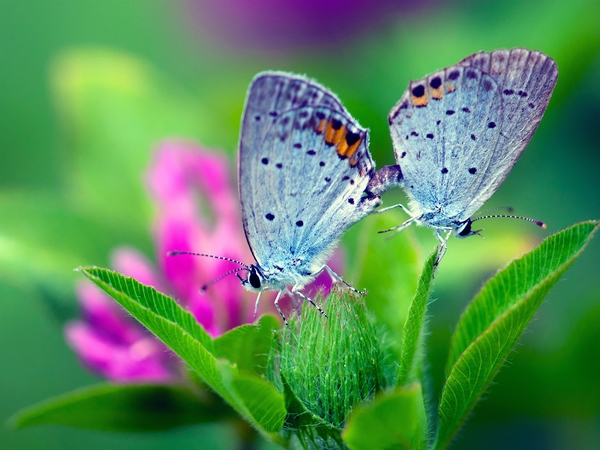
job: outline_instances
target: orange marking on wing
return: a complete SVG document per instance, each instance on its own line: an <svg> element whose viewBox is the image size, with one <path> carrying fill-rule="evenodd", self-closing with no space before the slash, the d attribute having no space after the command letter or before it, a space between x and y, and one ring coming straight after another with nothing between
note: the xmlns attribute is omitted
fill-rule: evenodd
<svg viewBox="0 0 600 450"><path fill-rule="evenodd" d="M334 143L334 138L336 131L338 131L333 128L333 120L330 120L327 125L324 138L327 143L332 144Z"/></svg>
<svg viewBox="0 0 600 450"><path fill-rule="evenodd" d="M446 83L445 84L447 94L453 92L455 90L455 86L452 83L448 82Z"/></svg>
<svg viewBox="0 0 600 450"><path fill-rule="evenodd" d="M335 130L335 133L333 139L333 143L337 145L344 141L344 137L347 131L346 127L342 125L339 129Z"/></svg>
<svg viewBox="0 0 600 450"><path fill-rule="evenodd" d="M348 148L345 154L346 156L351 157L354 155L357 150L359 146L362 141L362 137L355 142L355 143L348 147Z"/></svg>
<svg viewBox="0 0 600 450"><path fill-rule="evenodd" d="M347 156L348 146L345 139L342 138L337 144L336 147L338 155L343 156Z"/></svg>
<svg viewBox="0 0 600 450"><path fill-rule="evenodd" d="M429 98L426 92L425 94L420 97L417 97L413 95L411 95L411 101L414 106L418 107L427 106L429 99Z"/></svg>
<svg viewBox="0 0 600 450"><path fill-rule="evenodd" d="M325 119L322 119L315 130L319 133L323 133L325 129L327 122Z"/></svg>
<svg viewBox="0 0 600 450"><path fill-rule="evenodd" d="M431 89L432 93L432 98L438 100L442 99L443 95L444 95L442 86L441 84L438 88L434 89L433 88Z"/></svg>

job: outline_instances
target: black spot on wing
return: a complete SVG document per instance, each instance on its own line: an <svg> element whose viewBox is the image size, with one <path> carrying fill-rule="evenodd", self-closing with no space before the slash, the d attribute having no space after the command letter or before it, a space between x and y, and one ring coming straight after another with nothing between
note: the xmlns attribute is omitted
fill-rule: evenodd
<svg viewBox="0 0 600 450"><path fill-rule="evenodd" d="M275 217L272 213L267 213L265 216L266 219L270 221L273 221Z"/></svg>
<svg viewBox="0 0 600 450"><path fill-rule="evenodd" d="M423 96L425 92L424 86L422 85L418 85L412 89L412 94L416 97L418 98Z"/></svg>
<svg viewBox="0 0 600 450"><path fill-rule="evenodd" d="M430 81L430 86L434 89L436 89L440 87L442 83L441 78L438 76L437 76Z"/></svg>
<svg viewBox="0 0 600 450"><path fill-rule="evenodd" d="M360 135L359 133L347 132L345 139L348 146L352 146L353 145L360 139Z"/></svg>
<svg viewBox="0 0 600 450"><path fill-rule="evenodd" d="M262 164L267 165L268 165L269 161L268 158L265 157L261 159Z"/></svg>

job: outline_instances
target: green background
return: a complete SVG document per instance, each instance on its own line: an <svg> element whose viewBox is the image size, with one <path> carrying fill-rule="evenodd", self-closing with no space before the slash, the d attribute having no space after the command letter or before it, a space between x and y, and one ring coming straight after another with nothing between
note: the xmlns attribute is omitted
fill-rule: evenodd
<svg viewBox="0 0 600 450"><path fill-rule="evenodd" d="M558 60L559 81L547 112L528 149L488 206L514 206L515 212L547 222L546 232L524 222L497 219L484 222L486 239L453 240L437 276L430 321L431 376L434 387L441 385L449 336L463 308L490 274L546 236L580 220L600 218L600 197L598 121L600 117L600 4L595 0L562 0L481 2L475 1L429 2L418 8L401 9L357 35L349 31L347 40L322 46L252 49L223 44L229 23L222 23L220 36L193 24L183 1L149 0L22 0L1 0L0 5L0 343L4 356L0 373L0 422L24 406L99 380L84 370L62 338L62 324L77 313L73 285L79 278L71 269L82 264L108 265L108 254L117 245L132 245L154 257L150 229L153 213L141 178L154 146L166 137L192 138L211 148L228 153L233 163L245 90L257 71L275 69L308 74L336 92L358 121L371 129L372 153L379 166L394 163L386 117L410 80L451 64L476 51L519 46L541 50ZM600 339L600 245L596 240L554 289L504 369L460 435L455 448L522 449L600 448L600 361L597 357ZM0 426L0 446L12 449L149 448L237 448L235 437L228 425L204 425L151 435L103 433L49 426L19 431ZM436 244L429 229L410 230L423 242L423 256ZM395 191L384 198L386 205L404 197ZM349 237L343 245L353 247Z"/></svg>

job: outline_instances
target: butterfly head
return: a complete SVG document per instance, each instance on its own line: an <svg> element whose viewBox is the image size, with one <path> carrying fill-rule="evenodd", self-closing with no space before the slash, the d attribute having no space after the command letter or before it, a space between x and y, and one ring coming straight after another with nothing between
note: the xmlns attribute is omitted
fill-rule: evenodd
<svg viewBox="0 0 600 450"><path fill-rule="evenodd" d="M481 236L480 231L481 233L482 229L477 230L473 230L472 227L473 220L470 218L465 221L457 224L454 229L454 235L458 238L465 238L470 236L477 235Z"/></svg>
<svg viewBox="0 0 600 450"><path fill-rule="evenodd" d="M261 267L257 264L247 265L235 259L219 256L186 251L172 251L167 253L169 256L184 255L188 255L205 257L228 261L238 264L241 267L238 267L228 271L216 278L203 285L200 289L200 293L204 294L209 287L224 278L232 274L236 275L246 289L253 291L261 291L266 288L265 283L266 278ZM243 277L238 273L242 271L248 272L246 278Z"/></svg>
<svg viewBox="0 0 600 450"><path fill-rule="evenodd" d="M260 291L264 290L265 286L265 278L260 267L255 264L253 264L247 267L247 277L243 278L239 273L235 273L245 288L251 291Z"/></svg>

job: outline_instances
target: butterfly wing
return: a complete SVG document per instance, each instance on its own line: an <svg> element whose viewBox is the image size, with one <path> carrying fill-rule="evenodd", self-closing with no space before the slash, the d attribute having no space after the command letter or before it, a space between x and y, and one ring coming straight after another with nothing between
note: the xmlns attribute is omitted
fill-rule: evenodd
<svg viewBox="0 0 600 450"><path fill-rule="evenodd" d="M272 72L257 75L250 86L243 115L239 154L239 182L244 230L250 247L258 263L265 268L311 265L334 243L347 228L370 213L379 203L379 199L362 197L374 170L374 165L368 150L368 132L353 119L334 95L322 86L306 78L285 73Z"/></svg>
<svg viewBox="0 0 600 450"><path fill-rule="evenodd" d="M516 163L540 121L547 106L557 79L556 62L541 52L517 49L477 53L450 67L436 72L421 80L411 82L408 89L390 114L389 120L396 158L402 169L404 185L414 205L421 211L440 211L442 225L448 226L453 222L466 220L494 193Z"/></svg>

